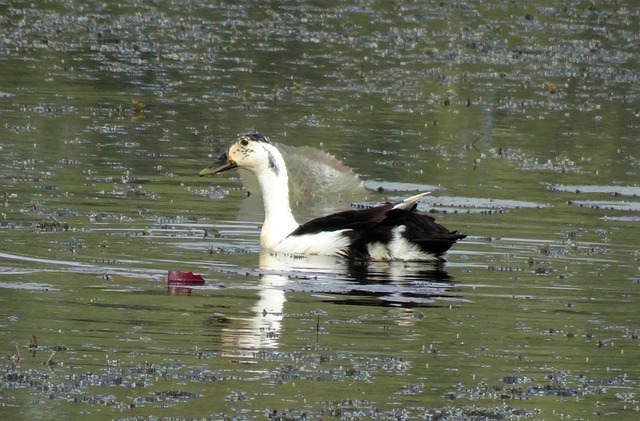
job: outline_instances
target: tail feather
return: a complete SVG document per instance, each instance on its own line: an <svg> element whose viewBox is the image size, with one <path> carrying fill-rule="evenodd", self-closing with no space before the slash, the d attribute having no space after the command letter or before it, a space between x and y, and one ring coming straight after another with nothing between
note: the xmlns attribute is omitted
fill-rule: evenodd
<svg viewBox="0 0 640 421"><path fill-rule="evenodd" d="M392 209L400 209L409 211L413 210L417 203L423 198L432 192L424 192L419 194L409 197L394 205Z"/></svg>

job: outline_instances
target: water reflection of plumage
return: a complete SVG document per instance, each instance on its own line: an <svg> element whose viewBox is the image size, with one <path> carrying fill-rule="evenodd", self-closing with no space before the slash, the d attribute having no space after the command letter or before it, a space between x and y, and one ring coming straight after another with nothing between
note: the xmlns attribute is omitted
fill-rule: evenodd
<svg viewBox="0 0 640 421"><path fill-rule="evenodd" d="M345 305L389 307L389 316L399 324L406 325L413 324L423 317L422 309L467 301L453 290L455 284L442 265L425 265L418 262L361 262L329 256L301 256L263 251L259 257L259 269L250 272L259 278L257 292L258 298L245 318L235 320L232 328L223 328L221 332L223 348L234 356L252 358L252 352L261 349L274 349L279 347L281 335L285 334L284 321L289 316L286 309L287 295L298 292L312 294L323 302ZM318 329L325 322L319 319ZM223 270L228 273L230 268L226 265Z"/></svg>

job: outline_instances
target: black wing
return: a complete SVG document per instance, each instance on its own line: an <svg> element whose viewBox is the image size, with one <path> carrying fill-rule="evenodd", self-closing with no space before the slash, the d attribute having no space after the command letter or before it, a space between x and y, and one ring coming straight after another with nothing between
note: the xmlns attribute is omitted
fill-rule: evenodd
<svg viewBox="0 0 640 421"><path fill-rule="evenodd" d="M393 231L399 226L404 226L405 228L402 234L406 240L418 246L424 252L439 257L448 251L457 241L467 236L456 231L451 231L436 222L431 216L401 209L391 209L385 214L385 218L381 222L366 230L359 231L351 236L354 240L350 249L351 256L357 258L368 258L368 244L378 242L387 245L393 238Z"/></svg>
<svg viewBox="0 0 640 421"><path fill-rule="evenodd" d="M451 231L436 222L434 218L428 215L398 210L393 210L387 213L387 217L381 224L400 225L404 225L406 228L403 235L408 241L417 244L424 251L439 256L443 254L456 242L467 236L456 231Z"/></svg>
<svg viewBox="0 0 640 421"><path fill-rule="evenodd" d="M327 231L335 231L347 229L356 231L369 229L377 225L384 220L387 214L392 208L393 204L386 204L366 209L352 210L343 211L326 216L317 218L300 225L297 229L293 231L290 235L295 235L314 234Z"/></svg>

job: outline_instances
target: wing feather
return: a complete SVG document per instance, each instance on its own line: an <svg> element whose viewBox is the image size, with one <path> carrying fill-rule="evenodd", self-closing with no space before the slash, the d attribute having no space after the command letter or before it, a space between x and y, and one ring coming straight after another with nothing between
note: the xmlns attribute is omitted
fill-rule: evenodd
<svg viewBox="0 0 640 421"><path fill-rule="evenodd" d="M392 204L385 204L371 208L355 210L349 210L314 219L302 224L289 235L294 236L309 234L315 234L328 231L349 230L364 230L372 227L380 223L385 217L388 211L392 208Z"/></svg>

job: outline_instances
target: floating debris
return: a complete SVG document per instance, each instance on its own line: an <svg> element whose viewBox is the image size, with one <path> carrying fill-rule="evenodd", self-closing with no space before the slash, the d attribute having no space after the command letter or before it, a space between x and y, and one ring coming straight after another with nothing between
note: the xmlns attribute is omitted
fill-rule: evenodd
<svg viewBox="0 0 640 421"><path fill-rule="evenodd" d="M36 228L40 231L49 232L69 231L70 228L68 223L60 221L56 219L52 218L48 218L36 224Z"/></svg>
<svg viewBox="0 0 640 421"><path fill-rule="evenodd" d="M203 285L205 284L205 280L201 275L191 272L173 271L169 271L167 276L167 280L169 285L188 285L192 286Z"/></svg>

